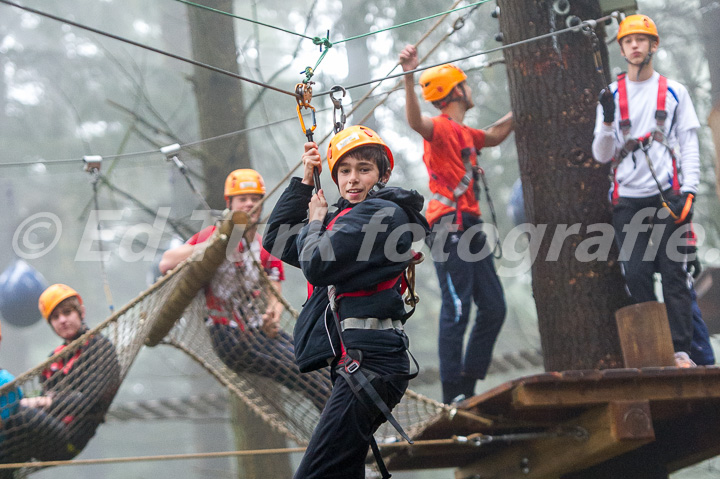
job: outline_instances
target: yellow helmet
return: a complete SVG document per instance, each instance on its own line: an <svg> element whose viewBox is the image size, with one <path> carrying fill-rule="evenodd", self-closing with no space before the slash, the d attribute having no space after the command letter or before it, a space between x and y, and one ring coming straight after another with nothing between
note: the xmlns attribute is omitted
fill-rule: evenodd
<svg viewBox="0 0 720 479"><path fill-rule="evenodd" d="M390 171L394 168L394 161L392 153L390 149L382 139L378 136L376 132L367 127L359 125L354 125L340 131L330 140L327 153L328 165L333 179L337 184L337 176L334 170L336 165L342 157L351 151L363 146L372 145L377 145L384 148L388 158Z"/></svg>
<svg viewBox="0 0 720 479"><path fill-rule="evenodd" d="M652 19L645 15L637 14L627 16L620 24L617 36L617 41L620 42L622 38L631 34L643 34L652 36L659 41L658 29Z"/></svg>
<svg viewBox="0 0 720 479"><path fill-rule="evenodd" d="M434 102L442 99L448 95L454 87L467 79L467 75L459 68L450 64L445 64L424 70L419 79L419 84L421 85L424 99L429 102Z"/></svg>
<svg viewBox="0 0 720 479"><path fill-rule="evenodd" d="M48 320L54 309L63 301L68 298L76 296L82 306L83 301L80 295L72 288L64 284L53 284L46 289L40 296L38 303L39 310L44 319Z"/></svg>
<svg viewBox="0 0 720 479"><path fill-rule="evenodd" d="M244 194L258 194L265 195L266 190L263 178L258 172L252 169L239 169L230 173L225 181L224 196L226 200L233 196Z"/></svg>

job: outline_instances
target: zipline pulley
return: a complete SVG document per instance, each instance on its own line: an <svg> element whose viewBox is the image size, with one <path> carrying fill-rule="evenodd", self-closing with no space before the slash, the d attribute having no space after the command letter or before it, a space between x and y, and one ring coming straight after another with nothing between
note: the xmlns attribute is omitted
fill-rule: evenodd
<svg viewBox="0 0 720 479"><path fill-rule="evenodd" d="M309 142L313 142L313 133L317 126L316 121L315 108L311 105L312 95L312 81L307 81L296 84L295 93L297 104L297 112L301 127L308 141ZM311 110L312 120L312 125L308 128L306 128L302 112L303 107ZM318 169L314 167L313 176L316 194L321 189L320 178Z"/></svg>
<svg viewBox="0 0 720 479"><path fill-rule="evenodd" d="M333 126L335 134L336 134L343 130L346 122L346 117L342 103L342 99L346 94L346 90L342 86L336 85L331 88L329 95L334 107L333 112ZM342 92L341 98L335 98L333 94L337 92ZM340 116L340 120L338 121L337 115L339 110Z"/></svg>

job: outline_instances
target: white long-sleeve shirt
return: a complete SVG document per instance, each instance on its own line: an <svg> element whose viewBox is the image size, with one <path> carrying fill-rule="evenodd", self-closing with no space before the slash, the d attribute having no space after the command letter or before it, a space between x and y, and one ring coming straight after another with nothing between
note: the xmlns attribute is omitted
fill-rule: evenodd
<svg viewBox="0 0 720 479"><path fill-rule="evenodd" d="M700 172L699 149L697 130L700 126L698 118L686 88L681 84L668 78L668 93L666 99L666 110L668 114L664 127L667 138L666 143L674 148L678 162L682 192L697 193ZM644 136L657 126L655 115L657 108L659 73L654 72L650 79L640 82L635 82L626 77L626 84L631 125L630 138L638 138ZM619 185L619 196L624 197L648 197L658 194L658 187L647 164L644 153L638 150L622 159L616 170L616 179ZM607 163L619 154L625 142L619 126L620 120L620 111L618 103L617 81L609 86L614 94L616 106L615 120L611 126L603 124L603 108L598 104L592 149L594 158L601 163ZM673 176L672 159L666 147L654 141L648 152L658 179L663 189L670 188Z"/></svg>

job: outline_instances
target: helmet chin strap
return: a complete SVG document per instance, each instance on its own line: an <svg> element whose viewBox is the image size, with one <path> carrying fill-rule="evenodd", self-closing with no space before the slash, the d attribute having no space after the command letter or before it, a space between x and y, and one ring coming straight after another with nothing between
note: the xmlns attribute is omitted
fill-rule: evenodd
<svg viewBox="0 0 720 479"><path fill-rule="evenodd" d="M636 77L636 81L639 81L640 75L640 74L645 66L649 64L652 58L653 53L654 52L650 51L640 64L638 68L638 71ZM630 65L630 60L626 57L625 58L626 62Z"/></svg>

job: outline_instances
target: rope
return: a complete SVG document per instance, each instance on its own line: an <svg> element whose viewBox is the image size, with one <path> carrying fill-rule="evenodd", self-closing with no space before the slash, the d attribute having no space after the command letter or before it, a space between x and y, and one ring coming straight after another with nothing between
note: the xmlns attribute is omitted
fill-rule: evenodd
<svg viewBox="0 0 720 479"><path fill-rule="evenodd" d="M428 20L440 16L447 15L454 12L469 8L473 8L490 1L491 0L483 0L460 7L452 9L414 20L394 25L393 26L367 33L357 35L333 42L333 44L337 44L365 37L386 31L406 26Z"/></svg>
<svg viewBox="0 0 720 479"><path fill-rule="evenodd" d="M116 40L166 56L178 60L219 73L288 95L296 98L294 93L265 83L259 82L235 73L207 64L175 54L116 35L48 13L12 2L8 0L0 0L1 3L11 6L60 22Z"/></svg>
<svg viewBox="0 0 720 479"><path fill-rule="evenodd" d="M204 5L185 0L175 0L175 1L195 7L231 17L280 31L301 37L307 39L314 40L318 37L313 37L269 24L227 12Z"/></svg>
<svg viewBox="0 0 720 479"><path fill-rule="evenodd" d="M107 303L111 314L113 313L114 309L113 297L110 289L108 277L105 265L102 234L102 227L99 215L100 213L98 195L98 182L100 181L101 177L99 170L95 168L90 172L92 176L93 198L95 208L98 236L98 245L100 256L101 277L103 283L103 287Z"/></svg>
<svg viewBox="0 0 720 479"><path fill-rule="evenodd" d="M592 27L596 24L615 17L611 14L592 20L585 21L578 25L555 31L487 50L477 52L450 60L428 65L404 72L392 75L388 75L382 78L375 79L345 87L348 90L364 86L407 75L416 73L448 63L454 63L469 59L478 56L501 51L566 33L581 31L583 27ZM315 97L331 94L331 89L317 93L313 93Z"/></svg>
<svg viewBox="0 0 720 479"><path fill-rule="evenodd" d="M305 452L306 447L295 447L293 448L283 448L196 453L136 456L117 458L103 458L93 459L32 462L0 464L0 470L27 467L41 467L79 465L90 465L156 461L197 459L231 457L264 456ZM580 440L587 440L588 436L586 431L581 428L572 428L567 430L521 433L513 433L495 436L477 433L466 436L456 436L446 439L415 440L411 445L405 442L385 443L378 444L379 449L412 449L421 447L448 446L478 447L495 442L512 442L516 441L554 438L564 436L574 437Z"/></svg>

